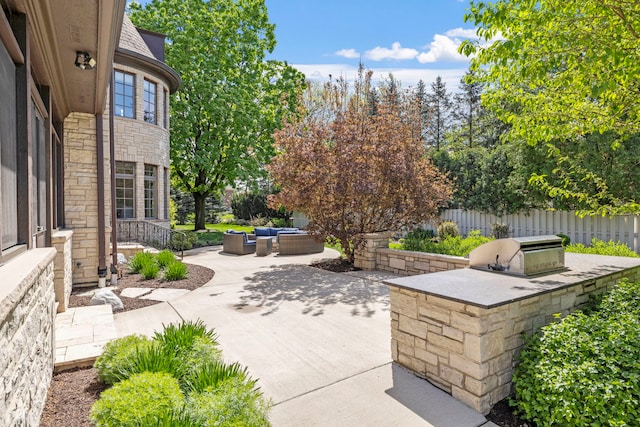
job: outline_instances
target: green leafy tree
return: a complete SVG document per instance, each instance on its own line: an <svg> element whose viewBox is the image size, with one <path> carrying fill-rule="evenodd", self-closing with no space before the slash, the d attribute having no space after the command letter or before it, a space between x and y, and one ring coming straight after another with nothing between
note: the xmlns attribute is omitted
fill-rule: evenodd
<svg viewBox="0 0 640 427"><path fill-rule="evenodd" d="M473 55L471 68L477 73L477 81L489 85L483 96L483 103L511 126L510 137L534 143L550 143L565 169L570 169L573 158L557 148L559 143L575 143L591 134L611 132L615 137L611 145L618 148L623 140L640 132L640 63L637 58L640 47L640 2L625 0L500 0L494 2L472 1L466 20L473 23L484 40L493 40L490 44L468 41L461 46L462 53ZM534 178L551 195L574 199L591 206L590 211L603 214L640 212L637 194L628 199L604 194L609 190L601 185L595 196L574 189L581 179L600 180L598 168L582 171L582 177L572 177L559 186L550 183L543 174Z"/></svg>
<svg viewBox="0 0 640 427"><path fill-rule="evenodd" d="M171 157L173 174L182 189L193 195L195 207L195 230L203 229L205 225L205 202L208 196L221 194L226 186L241 181L249 181L263 174L263 168L273 154L273 131L281 125L281 117L291 108L295 108L297 89L304 81L301 74L285 63L265 60L265 55L275 47L274 25L269 22L264 0L153 0L144 7L134 2L130 6L131 19L137 26L167 35L166 62L182 76L182 88L171 98Z"/></svg>
<svg viewBox="0 0 640 427"><path fill-rule="evenodd" d="M272 178L281 188L281 192L270 199L272 206L284 206L289 210L303 212L310 220L308 228L320 238L329 237L340 242L348 260L353 263L355 250L361 242L358 237L364 233L388 231L434 219L441 208L450 198L450 185L425 156L420 130L419 111L412 96L395 90L396 96L381 96L376 106L376 114L371 114L370 80L371 72L365 72L361 69L350 97L349 86L339 79L324 87L329 94L324 99L330 100L320 112L293 120L275 134L279 153L269 166Z"/></svg>
<svg viewBox="0 0 640 427"><path fill-rule="evenodd" d="M473 148L464 148L458 151L434 150L431 154L434 164L451 178L454 184L454 189L451 207L469 210L474 210L499 215L510 214L533 207L535 204L528 192L529 185L527 180L519 180L516 172L517 152L512 145L503 145L492 148L479 147Z"/></svg>

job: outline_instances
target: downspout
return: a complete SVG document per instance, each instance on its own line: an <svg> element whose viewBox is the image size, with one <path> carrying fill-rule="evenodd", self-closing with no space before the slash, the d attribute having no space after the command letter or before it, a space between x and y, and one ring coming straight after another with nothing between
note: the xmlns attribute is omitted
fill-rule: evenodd
<svg viewBox="0 0 640 427"><path fill-rule="evenodd" d="M96 114L96 139L97 171L98 214L98 287L104 287L106 283L106 278L107 270L106 263L105 236L106 232L105 223L105 209L104 196L105 188L104 181L105 177L104 170L104 142L103 113Z"/></svg>
<svg viewBox="0 0 640 427"><path fill-rule="evenodd" d="M116 191L115 176L115 150L114 119L113 105L114 93L114 76L115 70L112 70L111 75L109 102L109 131L110 153L110 167L111 177L110 181L111 187L111 224L112 228L111 241L112 253L111 276L111 285L114 286L117 284L118 274L118 257L117 234L116 199L115 198Z"/></svg>

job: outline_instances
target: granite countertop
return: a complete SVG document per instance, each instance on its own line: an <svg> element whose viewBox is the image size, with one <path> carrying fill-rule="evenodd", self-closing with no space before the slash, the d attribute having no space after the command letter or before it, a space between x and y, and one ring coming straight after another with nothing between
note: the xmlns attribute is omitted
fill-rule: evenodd
<svg viewBox="0 0 640 427"><path fill-rule="evenodd" d="M491 308L577 284L583 282L593 281L598 278L640 266L640 258L631 258L569 253L565 253L565 262L566 270L535 277L521 277L469 268L398 278L384 281L385 284L419 292L485 308Z"/></svg>

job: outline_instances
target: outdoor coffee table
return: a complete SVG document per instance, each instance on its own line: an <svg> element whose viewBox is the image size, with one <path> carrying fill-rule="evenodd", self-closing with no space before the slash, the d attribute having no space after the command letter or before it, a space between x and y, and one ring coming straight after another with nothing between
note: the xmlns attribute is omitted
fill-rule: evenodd
<svg viewBox="0 0 640 427"><path fill-rule="evenodd" d="M271 253L272 251L272 238L270 237L258 237L256 240L256 255L259 256L265 256Z"/></svg>

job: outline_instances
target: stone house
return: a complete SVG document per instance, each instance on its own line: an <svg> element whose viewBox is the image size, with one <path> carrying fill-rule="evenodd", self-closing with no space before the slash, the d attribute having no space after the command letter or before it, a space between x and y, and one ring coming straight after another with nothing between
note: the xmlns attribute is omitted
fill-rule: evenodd
<svg viewBox="0 0 640 427"><path fill-rule="evenodd" d="M169 141L168 98L180 85L179 76L164 63L164 37L159 34L135 29L124 13L126 0L79 1L75 0L0 0L0 262L0 425L38 425L51 377L54 360L54 324L56 312L65 310L72 286L95 284L110 277L112 259L112 232L118 217L167 221Z"/></svg>

